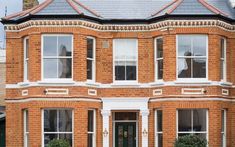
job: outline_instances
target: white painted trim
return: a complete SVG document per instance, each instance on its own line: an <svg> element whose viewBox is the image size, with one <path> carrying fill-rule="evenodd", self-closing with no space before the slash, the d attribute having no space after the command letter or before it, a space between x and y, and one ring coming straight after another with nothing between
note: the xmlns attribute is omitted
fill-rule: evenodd
<svg viewBox="0 0 235 147"><path fill-rule="evenodd" d="M223 117L224 121L224 126L221 127L224 127L224 132L221 132L221 136L223 133L222 140L223 140L222 144L223 142L222 147L226 147L227 145L227 110L226 109L222 109L222 112L224 112L224 119Z"/></svg>
<svg viewBox="0 0 235 147"><path fill-rule="evenodd" d="M150 99L149 102L162 102L177 101L220 101L231 102L235 102L235 101L234 99L218 98L156 98L154 99Z"/></svg>
<svg viewBox="0 0 235 147"><path fill-rule="evenodd" d="M113 41L113 50L112 48L113 56L113 83L111 84L118 85L130 85L137 84L138 82L138 58L139 60L138 54L139 50L138 45L138 38L114 38ZM115 80L115 56L116 40L134 40L136 44L136 80ZM126 78L126 75L125 76Z"/></svg>
<svg viewBox="0 0 235 147"><path fill-rule="evenodd" d="M96 147L96 140L97 142L96 135L96 131L97 133L96 128L97 130L96 124L97 126L96 119L96 110L94 109L88 109L88 111L92 111L93 113L93 127L94 131L92 132L88 132L88 134L92 134L93 139L93 143L92 147ZM88 120L87 121L88 123Z"/></svg>
<svg viewBox="0 0 235 147"><path fill-rule="evenodd" d="M155 147L158 147L158 135L161 134L163 135L163 130L160 132L158 132L158 122L157 124L158 120L158 116L157 118L158 112L158 111L162 111L162 116L163 114L163 110L159 109L156 109L155 112L154 118L155 116L154 120L155 132L154 133L155 143ZM162 120L163 122L163 117Z"/></svg>
<svg viewBox="0 0 235 147"><path fill-rule="evenodd" d="M161 36L159 37L154 38L154 65L155 71L154 69L155 73L154 71L155 82L159 82L160 80L160 82L164 80L162 79L158 79L158 66L157 62L158 64L157 59L158 59L158 61L162 59L163 61L164 59L164 53L162 58L158 58L157 57L157 52L158 50L157 45L157 41L158 39L162 39L164 43L164 41L162 36ZM163 45L163 53L164 51L164 44ZM163 64L163 68L164 70L164 66Z"/></svg>
<svg viewBox="0 0 235 147"><path fill-rule="evenodd" d="M220 63L222 60L223 59L223 78L221 80L222 82L226 82L227 80L227 39L223 37L221 39L222 42L223 39L224 43L224 58L221 58L221 55L220 57L221 61L220 59ZM221 48L222 46L219 47ZM221 44L221 42L219 43ZM222 54L221 52L220 54Z"/></svg>
<svg viewBox="0 0 235 147"><path fill-rule="evenodd" d="M55 101L64 102L68 101L75 102L103 102L99 99L95 99L81 98L26 98L22 99L13 99L9 100L11 99L6 99L5 102L8 103L21 103L25 102L40 101L51 101L51 102Z"/></svg>
<svg viewBox="0 0 235 147"><path fill-rule="evenodd" d="M45 91L46 93L44 94L49 95L68 95L69 93L69 89L59 88L49 88L45 89Z"/></svg>
<svg viewBox="0 0 235 147"><path fill-rule="evenodd" d="M28 36L26 37L25 37L23 41L25 43L23 44L24 50L24 54L23 52L24 56L23 54L24 58L24 62L23 60L24 64L23 67L24 71L23 74L24 82L28 82L29 80L29 76L28 71L29 73L28 69L29 65L29 54L28 54L28 58L26 58L26 40L28 40L28 53L29 53L30 48L29 47L30 42L29 41L30 41ZM27 68L26 66L27 64Z"/></svg>
<svg viewBox="0 0 235 147"><path fill-rule="evenodd" d="M175 69L176 73L176 83L177 81L182 82L189 82L193 83L199 81L208 81L209 65L208 67L209 57L209 44L208 35L204 34L177 34L176 37L176 71ZM178 49L179 36L205 36L206 38L206 78L179 78L178 75L178 57L179 59L178 53L179 47ZM205 58L205 56L200 57L203 58ZM192 44L191 42L191 47L192 45ZM192 40L190 41L192 42ZM193 57L195 57L194 55ZM199 56L198 58L200 58Z"/></svg>
<svg viewBox="0 0 235 147"><path fill-rule="evenodd" d="M23 131L24 141L24 147L28 147L29 145L27 141L27 139L29 139L27 135L29 135L29 132L26 131L26 123L28 119L28 130L29 128L29 112L26 108L24 111L23 109L23 127L24 133ZM26 115L27 113L28 111L28 115Z"/></svg>
<svg viewBox="0 0 235 147"><path fill-rule="evenodd" d="M49 81L50 83L51 79L53 81L73 81L73 74L74 68L73 70L74 55L73 50L74 52L74 38L73 34L42 34L41 37L41 80L44 81ZM43 53L44 47L43 49L44 45L44 37L48 37L46 36L52 36L57 37L57 45L58 43L58 37L61 36L65 36L70 37L72 38L71 43L71 55L72 53L71 57L68 58L69 59L71 58L71 71L72 69L71 74L71 78L47 78L49 79L44 78L44 63L43 65L44 58ZM59 58L54 58L57 59ZM58 69L57 70L58 72Z"/></svg>

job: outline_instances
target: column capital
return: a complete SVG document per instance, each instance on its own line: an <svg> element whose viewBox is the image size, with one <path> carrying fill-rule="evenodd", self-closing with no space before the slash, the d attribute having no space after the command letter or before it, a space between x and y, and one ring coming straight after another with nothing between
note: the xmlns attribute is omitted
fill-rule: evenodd
<svg viewBox="0 0 235 147"><path fill-rule="evenodd" d="M149 111L148 109L144 110L141 110L140 112L141 116L148 116L150 112Z"/></svg>
<svg viewBox="0 0 235 147"><path fill-rule="evenodd" d="M102 117L103 116L110 116L111 115L111 111L109 110L101 110Z"/></svg>

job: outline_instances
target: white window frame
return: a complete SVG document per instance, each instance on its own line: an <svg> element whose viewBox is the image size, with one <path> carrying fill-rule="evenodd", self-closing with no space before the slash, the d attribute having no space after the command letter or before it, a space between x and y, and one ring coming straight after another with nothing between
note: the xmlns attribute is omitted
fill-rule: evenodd
<svg viewBox="0 0 235 147"><path fill-rule="evenodd" d="M227 42L226 38L222 37L221 40L222 41L223 39L224 43L224 58L221 57L222 53L221 51L220 56L220 62L223 62L223 68L222 73L223 71L223 77L221 77L221 81L226 82L227 80L226 81L227 75L226 76L227 72L226 69L227 71L227 66L226 68L227 65L226 60L227 62L226 57L227 46ZM220 47L222 48L222 43ZM220 68L222 68L221 66Z"/></svg>
<svg viewBox="0 0 235 147"><path fill-rule="evenodd" d="M89 134L87 135L92 134L93 138L93 145L91 146L96 147L96 110L94 109L88 109L88 111L93 111L93 123L94 121L93 126L94 131L93 132L89 132L88 130L87 134Z"/></svg>
<svg viewBox="0 0 235 147"><path fill-rule="evenodd" d="M87 82L95 82L96 80L96 38L89 36L88 35L87 39L92 39L93 41L93 58L88 58L87 56L87 60L91 60L92 62L92 79L87 79ZM88 48L87 49L88 51Z"/></svg>
<svg viewBox="0 0 235 147"><path fill-rule="evenodd" d="M189 82L208 81L208 55L209 50L208 45L208 35L204 34L179 34L177 35L176 36L176 80L180 82ZM204 78L179 78L178 75L178 58L180 57L184 57L182 56L178 56L178 51L179 47L178 46L179 36L205 36L206 38L206 56L201 56L199 57L195 56L191 56L191 58L206 58L206 77Z"/></svg>
<svg viewBox="0 0 235 147"><path fill-rule="evenodd" d="M45 145L44 139L44 135L45 133L48 134L72 134L72 147L74 147L74 110L70 108L46 108L41 110L42 116L41 124L42 128L41 127L42 131L42 147L46 146ZM72 112L72 132L44 132L44 111L46 110L56 110L57 112L57 116L59 116L58 114L59 110L71 110ZM57 123L58 125L58 120Z"/></svg>
<svg viewBox="0 0 235 147"><path fill-rule="evenodd" d="M24 124L23 128L24 134L23 132L24 138L24 147L28 147L29 146L28 142L29 138L29 130L28 131L28 133L26 128L28 124L28 129L29 129L29 113L27 109L24 110L23 111L23 124Z"/></svg>
<svg viewBox="0 0 235 147"><path fill-rule="evenodd" d="M55 82L55 83L63 81L68 82L74 81L73 80L73 70L74 72L73 67L74 55L73 50L74 52L74 38L73 34L45 34L41 35L41 79L42 81ZM44 49L43 47L44 41L44 37L46 37L47 36L52 36L56 37L63 36L70 36L72 38L71 41L71 57L62 57L65 58L69 58L67 59L71 58L71 78L44 78L44 62L43 64L44 58L43 54ZM56 59L58 59L58 56L49 56ZM57 42L58 44L58 39Z"/></svg>
<svg viewBox="0 0 235 147"><path fill-rule="evenodd" d="M138 39L132 38L115 38L117 39L113 39L113 83L117 84L126 85L131 84L129 85L136 84L138 83ZM115 41L118 40L135 40L136 44L136 61L135 59L136 65L136 80L115 80L115 51L116 45Z"/></svg>
<svg viewBox="0 0 235 147"><path fill-rule="evenodd" d="M159 79L158 74L158 64L161 59L163 62L164 58L165 57L159 58L157 56L158 49L157 46L157 41L158 39L162 39L163 41L163 37L162 36L160 37L156 37L154 40L154 56L155 70L155 79L156 83L158 81L163 81L163 77L162 79ZM163 67L164 69L164 66Z"/></svg>
<svg viewBox="0 0 235 147"><path fill-rule="evenodd" d="M227 123L226 125L227 121L227 113L226 109L222 109L222 113L224 113L224 118L221 118L223 117L220 118L224 120L223 124L224 122L224 126L220 126L224 128L224 130L223 132L221 127L221 135L223 143L222 141L221 145L222 143L222 147L226 147L227 143L226 140L227 136L226 138L227 134L226 135L227 131Z"/></svg>
<svg viewBox="0 0 235 147"><path fill-rule="evenodd" d="M28 54L28 58L26 57L27 51L26 49L28 49L28 53L29 53L29 37L25 37L23 41L24 43L24 82L28 82L29 80L28 81L29 76L28 71L29 73L28 69L29 71L29 54ZM26 43L28 39L28 47Z"/></svg>
<svg viewBox="0 0 235 147"><path fill-rule="evenodd" d="M161 134L163 135L163 127L161 132L158 132L158 123L157 125L158 120L157 117L158 119L157 114L158 116L158 111L162 111L162 115L163 114L163 110L159 109L155 110L155 147L158 147L158 143L159 143L158 139L158 135ZM163 121L163 116L162 119ZM163 124L163 123L162 122L162 124Z"/></svg>
<svg viewBox="0 0 235 147"><path fill-rule="evenodd" d="M178 122L179 110L190 110L191 112L191 127L193 127L193 110L197 110L202 108L197 108L195 109L177 109L176 114L176 131L177 129L176 134L176 135L178 139L178 134L206 134L206 138L208 142L209 140L209 131L208 133L209 127L209 122L208 109L203 109L206 110L206 126L207 124L206 128L206 131L193 131L193 130L191 131L179 132L178 128L179 130L178 124L179 126Z"/></svg>

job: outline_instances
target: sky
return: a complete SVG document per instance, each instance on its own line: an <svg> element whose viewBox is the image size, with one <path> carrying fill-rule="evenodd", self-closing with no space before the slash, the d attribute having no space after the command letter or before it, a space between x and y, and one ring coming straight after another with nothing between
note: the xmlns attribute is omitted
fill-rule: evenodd
<svg viewBox="0 0 235 147"><path fill-rule="evenodd" d="M5 15L5 7L7 7L7 15L14 14L12 13L18 12L22 10L22 1L24 0L0 0L0 18L4 17ZM3 26L0 22L0 47L4 47L4 44L6 43L3 43L4 39L4 35L5 37L4 32ZM45 0L39 0L40 3L44 1Z"/></svg>

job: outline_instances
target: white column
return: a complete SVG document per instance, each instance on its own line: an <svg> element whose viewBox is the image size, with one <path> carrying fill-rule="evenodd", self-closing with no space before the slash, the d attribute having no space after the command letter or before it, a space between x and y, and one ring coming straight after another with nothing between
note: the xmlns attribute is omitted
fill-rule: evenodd
<svg viewBox="0 0 235 147"><path fill-rule="evenodd" d="M142 117L142 132L141 130L142 136L142 147L148 147L148 120L149 110L141 110L140 113Z"/></svg>
<svg viewBox="0 0 235 147"><path fill-rule="evenodd" d="M109 110L102 110L101 113L103 117L103 147L109 147L109 134L110 136L109 129L109 117L111 113L111 111Z"/></svg>

